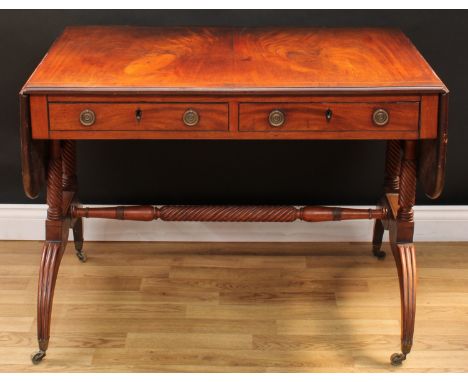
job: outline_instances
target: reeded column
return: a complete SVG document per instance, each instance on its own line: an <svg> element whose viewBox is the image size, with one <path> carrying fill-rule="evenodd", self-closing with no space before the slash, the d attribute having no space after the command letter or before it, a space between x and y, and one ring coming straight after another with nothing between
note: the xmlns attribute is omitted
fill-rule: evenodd
<svg viewBox="0 0 468 382"><path fill-rule="evenodd" d="M66 140L62 142L63 173L62 180L62 187L64 191L77 192L78 190L78 182L76 172L77 165L76 156L76 141L72 140ZM83 236L83 223L81 218L72 219L72 229L76 254L78 258L81 262L86 262L87 258L83 250L84 237ZM76 202L76 194L74 197Z"/></svg>
<svg viewBox="0 0 468 382"><path fill-rule="evenodd" d="M62 185L62 166L61 143L60 141L51 141L50 146L50 154L47 172L47 205L48 203L47 219L54 221L61 220L62 216L62 202L63 198Z"/></svg>
<svg viewBox="0 0 468 382"><path fill-rule="evenodd" d="M76 161L76 142L72 140L65 140L62 144L62 155L63 171L62 184L63 190L68 191L77 191Z"/></svg>
<svg viewBox="0 0 468 382"><path fill-rule="evenodd" d="M397 193L399 189L400 176L401 156L401 142L397 140L387 140L386 154L385 171L384 184L384 188L385 192L390 193Z"/></svg>

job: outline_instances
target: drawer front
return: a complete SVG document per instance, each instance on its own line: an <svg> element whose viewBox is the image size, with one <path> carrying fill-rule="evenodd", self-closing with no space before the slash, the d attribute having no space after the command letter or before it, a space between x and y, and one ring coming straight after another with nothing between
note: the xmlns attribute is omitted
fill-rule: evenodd
<svg viewBox="0 0 468 382"><path fill-rule="evenodd" d="M321 132L386 131L418 131L419 123L419 102L393 102L371 103L352 102L346 103L305 103L241 103L239 107L239 130L246 132L273 132L277 133L283 132L317 131Z"/></svg>
<svg viewBox="0 0 468 382"><path fill-rule="evenodd" d="M55 131L165 131L228 131L228 103L95 103L91 102L73 103L50 102L49 107L49 116L50 130Z"/></svg>

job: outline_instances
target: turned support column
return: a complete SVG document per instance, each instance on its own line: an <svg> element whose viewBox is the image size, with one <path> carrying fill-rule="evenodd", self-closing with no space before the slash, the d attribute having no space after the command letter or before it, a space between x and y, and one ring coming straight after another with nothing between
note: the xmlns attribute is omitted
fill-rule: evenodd
<svg viewBox="0 0 468 382"><path fill-rule="evenodd" d="M387 140L386 155L385 167L384 186L384 191L387 193L398 193L399 189L400 178L401 156L401 142L397 140Z"/></svg>
<svg viewBox="0 0 468 382"><path fill-rule="evenodd" d="M403 158L400 171L399 205L397 220L401 222L407 223L413 227L414 219L413 207L415 203L416 187L416 141L405 141ZM412 239L412 233L411 235L411 241Z"/></svg>
<svg viewBox="0 0 468 382"><path fill-rule="evenodd" d="M61 141L52 141L50 144L50 154L47 172L47 202L48 206L47 215L47 220L52 221L57 221L61 220L62 216L63 193L62 188L62 156Z"/></svg>
<svg viewBox="0 0 468 382"><path fill-rule="evenodd" d="M62 144L62 163L63 171L62 182L62 186L64 191L71 191L76 192L77 190L76 162L76 142L72 140L65 140Z"/></svg>
<svg viewBox="0 0 468 382"><path fill-rule="evenodd" d="M76 162L76 141L72 140L66 140L62 142L62 165L63 169L62 184L63 191L74 192L74 198L73 205L79 204L76 199L76 194L78 190L78 182L76 172L77 163ZM82 218L78 217L71 220L71 226L73 234L75 248L77 257L81 262L85 262L88 259L83 251L83 244L84 240L83 235L83 225Z"/></svg>

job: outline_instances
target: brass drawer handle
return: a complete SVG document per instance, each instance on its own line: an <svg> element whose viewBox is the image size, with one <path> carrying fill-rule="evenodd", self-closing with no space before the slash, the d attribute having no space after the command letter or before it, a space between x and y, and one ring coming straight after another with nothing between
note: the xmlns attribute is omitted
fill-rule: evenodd
<svg viewBox="0 0 468 382"><path fill-rule="evenodd" d="M279 110L276 109L276 110L271 111L268 118L269 122L272 127L280 127L284 124L285 120L285 116L283 112Z"/></svg>
<svg viewBox="0 0 468 382"><path fill-rule="evenodd" d="M84 109L80 114L79 120L82 125L88 127L94 124L96 119L95 114L92 110L88 109Z"/></svg>
<svg viewBox="0 0 468 382"><path fill-rule="evenodd" d="M384 126L388 124L389 120L389 114L385 109L381 109L381 108L374 111L373 114L372 118L375 125L380 126Z"/></svg>
<svg viewBox="0 0 468 382"><path fill-rule="evenodd" d="M198 112L192 109L189 109L185 111L183 115L183 121L186 126L194 126L198 124L199 120L199 116Z"/></svg>

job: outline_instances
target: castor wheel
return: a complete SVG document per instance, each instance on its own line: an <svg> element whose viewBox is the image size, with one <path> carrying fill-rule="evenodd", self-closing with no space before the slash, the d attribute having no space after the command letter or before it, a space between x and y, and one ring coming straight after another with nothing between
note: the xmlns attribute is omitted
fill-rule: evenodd
<svg viewBox="0 0 468 382"><path fill-rule="evenodd" d="M42 361L46 354L46 352L42 350L39 350L31 355L31 359L33 364L36 365L40 363Z"/></svg>
<svg viewBox="0 0 468 382"><path fill-rule="evenodd" d="M78 257L79 261L83 263L87 261L87 257L85 253L81 250L77 251L76 252L76 256Z"/></svg>
<svg viewBox="0 0 468 382"><path fill-rule="evenodd" d="M405 359L406 359L406 355L402 353L393 353L390 359L393 366L400 366Z"/></svg>
<svg viewBox="0 0 468 382"><path fill-rule="evenodd" d="M386 253L379 248L374 247L372 251L374 256L378 258L379 259L384 259L386 257Z"/></svg>

